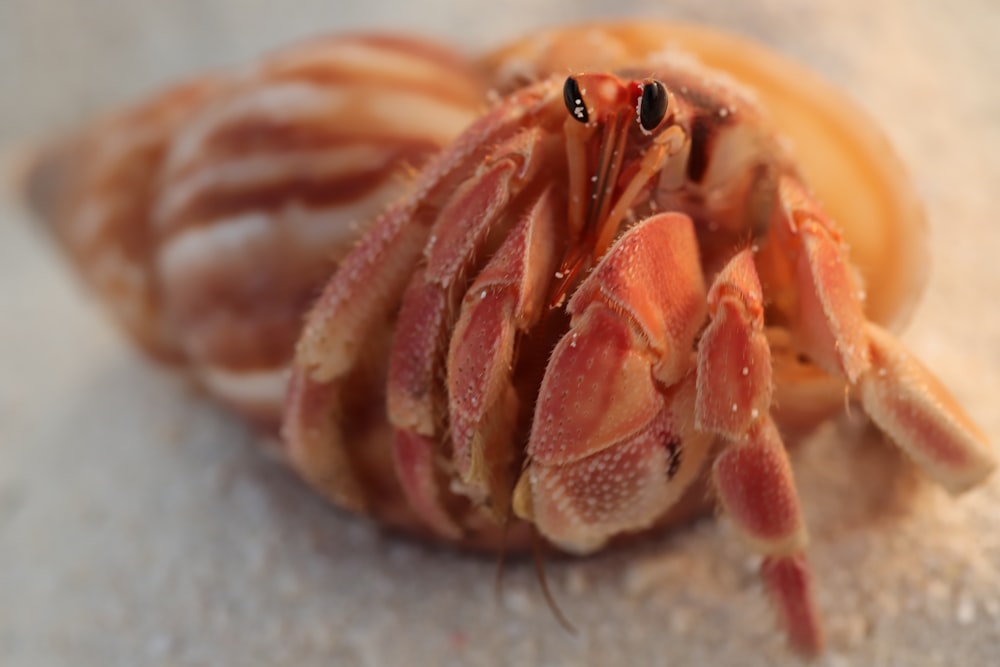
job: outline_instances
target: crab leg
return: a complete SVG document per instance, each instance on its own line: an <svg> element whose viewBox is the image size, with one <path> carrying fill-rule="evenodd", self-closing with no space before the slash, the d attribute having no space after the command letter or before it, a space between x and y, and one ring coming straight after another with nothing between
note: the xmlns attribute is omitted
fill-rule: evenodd
<svg viewBox="0 0 1000 667"><path fill-rule="evenodd" d="M767 589L774 601L792 645L804 653L813 654L822 648L822 634L812 590L810 571L803 552L807 539L792 472L783 442L770 416L772 377L770 350L764 331L763 294L750 250L736 254L716 277L707 297L710 321L699 342L697 393L695 416L698 429L722 436L725 444L713 467L714 482L722 506L756 552L766 555L760 570Z"/></svg>
<svg viewBox="0 0 1000 667"><path fill-rule="evenodd" d="M794 254L799 297L796 336L812 359L826 371L843 376L857 389L863 407L875 424L937 481L952 493L959 493L983 481L996 466L995 456L985 437L933 374L923 367L895 337L864 319L859 286L848 266L845 249L834 226L795 180L785 177L780 184L781 213L775 233L777 241Z"/></svg>
<svg viewBox="0 0 1000 667"><path fill-rule="evenodd" d="M387 387L388 418L395 428L394 451L397 471L404 490L413 505L434 529L446 535L454 535L457 529L448 517L435 475L434 457L443 455L438 444L445 441L441 428L447 413L447 396L443 382L448 341L466 285L465 276L478 266L491 238L502 238L515 220L510 213L512 203L530 181L546 156L541 129L535 128L512 138L497 148L475 176L464 184L442 210L433 228L426 251L427 267L415 276L404 296L391 353Z"/></svg>
<svg viewBox="0 0 1000 667"><path fill-rule="evenodd" d="M516 196L539 165L533 150L541 140L537 129L517 136L498 150L499 156L493 158L457 191L438 216L426 248L427 267L412 280L403 300L393 347L388 384L389 418L396 427L429 436L435 435L436 407L433 400L439 366L453 322L455 305L465 291L464 277L484 252L489 236L503 236L504 227L510 224L508 210L512 198Z"/></svg>
<svg viewBox="0 0 1000 667"><path fill-rule="evenodd" d="M346 258L309 313L293 362L282 433L293 465L315 487L340 505L361 510L368 502L355 470L357 454L344 440L339 424L343 423L343 391L349 375L368 357L378 356L373 348L383 340L379 333L391 318L412 275L436 218L436 212L452 187L483 161L484 155L498 143L518 134L539 114L545 112L554 93L543 86L528 87L507 104L498 106L470 127L455 144L437 156L422 172L411 193L383 214Z"/></svg>
<svg viewBox="0 0 1000 667"><path fill-rule="evenodd" d="M698 362L698 399L695 410L696 423L699 429L720 434L731 440L739 439L749 432L752 424L771 409L772 373L769 343L764 332L763 294L750 251L744 250L733 257L715 279L708 295L710 322L700 339Z"/></svg>
<svg viewBox="0 0 1000 667"><path fill-rule="evenodd" d="M344 374L352 365L369 332L389 315L409 281L436 219L437 206L451 194L447 189L466 179L495 145L517 134L547 107L551 92L541 87L532 87L487 114L461 135L459 140L429 163L423 170L411 193L382 215L343 262L332 280L327 285L310 314L297 350L296 366L306 370L315 381L325 382ZM362 288L366 298L359 298Z"/></svg>
<svg viewBox="0 0 1000 667"><path fill-rule="evenodd" d="M533 521L545 537L569 551L586 552L599 548L613 534L649 527L676 500L696 476L711 446L712 436L696 432L693 425L694 379L691 372L693 340L705 317L705 292L692 221L682 214L661 214L637 224L618 241L578 289L568 305L572 326L554 349L540 389L527 449L528 461L514 491L514 513Z"/></svg>

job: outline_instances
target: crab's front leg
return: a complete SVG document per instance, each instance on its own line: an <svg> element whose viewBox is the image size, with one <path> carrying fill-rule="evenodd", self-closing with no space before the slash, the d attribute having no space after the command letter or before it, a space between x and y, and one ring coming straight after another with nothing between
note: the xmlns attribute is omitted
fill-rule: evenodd
<svg viewBox="0 0 1000 667"><path fill-rule="evenodd" d="M449 457L441 444L447 442L447 416L453 419L454 470L468 487L464 491L480 503L490 505L497 519L505 522L513 480L502 472L516 459L512 440L514 400L501 400L494 389L512 399L500 372L512 360L515 331L530 327L541 306L530 295L545 285L552 271L542 268L553 261L554 239L551 190L532 203L520 219L511 213L524 205L520 196L546 161L546 134L533 127L496 146L474 176L460 185L435 222L425 253L426 266L416 274L404 295L391 354L387 382L388 418L395 430L393 445L396 469L405 494L427 522L440 534L455 536L461 534L445 507L452 484L436 462ZM471 322L473 346L492 345L500 356L489 365L473 365L463 374L461 364L446 365L451 335L457 325L459 338ZM466 275L475 273L496 238L506 239L471 288L481 295L489 315L470 316L466 307L459 314L467 284ZM544 238L534 266L525 266L524 244ZM467 348L456 356L462 361L483 360L481 352ZM493 460L488 470L471 468L485 456ZM479 406L463 404L470 394ZM474 330L486 323L488 332ZM454 394L450 402L445 386ZM472 447L470 441L475 439L481 446ZM484 420L499 422L486 427Z"/></svg>
<svg viewBox="0 0 1000 667"><path fill-rule="evenodd" d="M358 510L372 509L372 483L362 484L365 468L381 470L387 468L381 460L366 464L372 453L365 438L344 432L345 417L354 409L362 413L359 420L366 426L381 421L368 415L372 406L351 405L359 379L384 378L385 371L380 365L387 345L385 333L412 277L441 208L453 192L496 146L523 132L524 126L546 107L547 89L538 86L524 90L484 115L447 149L435 157L423 170L409 194L381 215L343 262L308 314L293 363L282 430L291 462L308 481L337 504ZM419 459L413 470L427 463L426 458ZM379 432L370 442L384 440Z"/></svg>
<svg viewBox="0 0 1000 667"><path fill-rule="evenodd" d="M981 483L996 467L995 455L983 434L934 375L921 365L897 338L864 318L860 289L848 264L845 248L835 227L795 180L787 176L780 182L780 204L769 242L772 251L790 257L798 305L793 318L794 336L804 353L826 371L845 378L856 391L865 410L877 426L937 481L952 493L959 493Z"/></svg>
<svg viewBox="0 0 1000 667"><path fill-rule="evenodd" d="M812 590L811 575L803 551L807 540L792 472L783 442L771 418L772 371L769 344L764 332L763 294L750 249L736 254L716 277L708 296L710 322L699 341L697 395L695 410L697 429L720 435L725 446L714 463L713 476L720 503L755 550L765 556L760 570L792 645L802 653L813 654L821 650L823 638Z"/></svg>
<svg viewBox="0 0 1000 667"><path fill-rule="evenodd" d="M615 534L647 528L678 500L687 486L696 478L711 446L712 436L694 430L693 340L704 320L706 294L691 219L679 214L663 214L644 220L625 234L579 287L567 307L572 317L570 329L554 349L539 392L527 450L528 460L514 493L514 513L533 522L546 538L570 551L587 552L598 548Z"/></svg>

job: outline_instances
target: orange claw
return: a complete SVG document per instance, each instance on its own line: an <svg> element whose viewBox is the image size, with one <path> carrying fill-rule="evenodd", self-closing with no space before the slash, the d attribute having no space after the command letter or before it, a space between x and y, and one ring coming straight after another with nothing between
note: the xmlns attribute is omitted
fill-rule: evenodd
<svg viewBox="0 0 1000 667"><path fill-rule="evenodd" d="M613 534L649 527L695 478L710 448L711 437L695 431L692 418L694 393L691 352L694 337L704 318L704 288L691 219L681 214L661 214L645 220L625 234L579 288L570 303L571 327L552 353L539 394L527 450L529 462L515 490L514 507L516 514L534 521L545 537L571 551L584 552L598 548Z"/></svg>

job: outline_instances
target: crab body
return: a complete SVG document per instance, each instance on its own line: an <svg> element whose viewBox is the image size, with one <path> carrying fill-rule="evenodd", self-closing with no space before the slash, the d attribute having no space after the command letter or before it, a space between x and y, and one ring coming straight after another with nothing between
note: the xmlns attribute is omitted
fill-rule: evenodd
<svg viewBox="0 0 1000 667"><path fill-rule="evenodd" d="M690 63L664 58L637 77L627 73L549 78L515 91L492 108L426 169L412 193L389 210L347 258L308 317L294 366L285 434L293 457L304 473L343 481L327 490L347 504L364 504L367 496L350 470L349 442L315 426L339 413L340 393L353 391L347 379L379 326L398 312L387 376L387 401L395 466L404 492L421 519L440 535L461 540L466 509L456 505L455 496L487 510L503 526L516 514L560 547L577 552L593 551L614 535L651 527L696 479L716 445L710 474L719 500L764 560L763 570L796 645L810 652L821 644L804 558L805 534L787 454L770 412L774 384L769 337L791 337L794 352L856 392L868 415L937 479L956 492L979 481L994 465L983 437L894 338L864 316L862 287L839 231L809 192L764 116L749 97ZM316 461L339 467L331 476Z"/></svg>
<svg viewBox="0 0 1000 667"><path fill-rule="evenodd" d="M763 560L762 574L793 644L806 653L820 649L822 636L805 555L806 536L785 444L843 406L845 392L932 477L955 493L978 484L995 463L986 439L943 388L882 325L904 316L918 279L919 239L921 216L893 167L872 167L883 145L850 132L856 118L815 125L845 132L857 155L836 148L799 160L818 132L807 119L832 110L802 112L804 93L781 94L803 81L772 55L725 59L718 34L685 27L625 26L567 28L527 39L476 63L480 78L499 93L489 104L464 65L397 43L378 42L388 63L401 47L420 51L411 69L374 82L331 76L358 55L350 49L323 58L287 57L241 82L226 84L213 113L178 120L161 169L151 209L158 242L143 246L143 267L172 330L158 339L172 341L208 387L255 414L276 415L254 389L254 368L272 380L291 366L282 418L283 450L301 475L333 502L397 526L469 546L521 542L532 530L566 551L588 553L620 536L668 523L704 507L707 487ZM400 75L423 77L428 60L451 77L432 92L453 112L448 131L434 133L433 112L407 133L404 108L387 138L363 123L310 124L352 92L366 99L400 89ZM289 217L288 202L343 208L356 164L378 173L399 154L422 166L399 193L378 192L352 210L381 210L352 247L347 241L359 233L331 214ZM268 209L253 219L229 217L230 231L207 234L212 246L242 261L219 270L217 256L174 236L252 204ZM817 184L837 216L827 213L807 181L818 165L859 180L846 199L821 176ZM287 128L305 128L291 150L267 142L277 114ZM730 71L722 74L666 45L683 45ZM767 102L775 104L797 146L779 131ZM880 235L868 230L872 215L884 217ZM237 135L262 138L259 144L224 141ZM334 86L312 98L301 86ZM297 318L318 291L300 332ZM197 287L204 275L215 275L212 290ZM248 224L262 234L259 244L240 226ZM748 72L751 91L732 79ZM254 267L283 280L261 280ZM883 263L878 248L898 251ZM368 160L376 143L382 162ZM323 253L337 265L323 271Z"/></svg>

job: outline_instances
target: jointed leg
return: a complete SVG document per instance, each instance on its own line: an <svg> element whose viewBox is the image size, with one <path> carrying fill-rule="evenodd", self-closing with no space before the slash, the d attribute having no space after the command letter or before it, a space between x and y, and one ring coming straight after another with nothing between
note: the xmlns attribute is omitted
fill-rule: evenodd
<svg viewBox="0 0 1000 667"><path fill-rule="evenodd" d="M698 392L696 411L698 429L720 435L725 446L714 463L713 478L722 506L754 549L765 556L761 573L794 648L811 655L821 650L823 638L813 596L810 573L803 551L807 540L792 472L785 448L770 416L771 376L770 351L763 331L763 297L750 250L735 255L715 279L708 296L710 323L703 334L698 348Z"/></svg>
<svg viewBox="0 0 1000 667"><path fill-rule="evenodd" d="M826 371L843 376L856 389L864 409L874 422L935 479L953 493L964 491L985 479L996 466L995 455L983 434L941 384L897 339L881 328L864 320L859 286L846 261L846 252L834 227L798 184L786 178L780 185L782 207L774 236L782 245L782 251L797 257L795 268L799 298L795 338L807 354Z"/></svg>
<svg viewBox="0 0 1000 667"><path fill-rule="evenodd" d="M475 175L458 188L437 216L425 253L427 266L416 273L403 298L392 347L387 384L388 419L395 429L394 456L399 480L411 504L437 533L453 537L459 532L444 505L450 491L441 467L446 459L453 458L463 481L470 482L468 467L469 442L461 439L454 441L454 453L445 450L447 417L455 412L445 385L455 391L447 365L449 343L469 276L480 270L491 239L517 237L515 211L520 204L517 199L543 161L544 152L538 150L543 136L537 128L525 131L497 147ZM478 484L482 501L492 500L498 518L505 519L513 482L495 478L491 483ZM549 233L547 253L552 254L552 203L547 194L543 204L532 206L526 218L533 224L541 214L541 225L525 224L534 232L525 238L536 238L543 229ZM513 274L505 277L515 290L524 287L525 274L517 275L516 257L499 271ZM513 424L498 424L489 443L511 443ZM502 460L513 460L513 454L490 450L497 465L481 474L487 477L505 467ZM484 344L504 333L509 334L512 354L513 328L491 331L476 342ZM547 264L542 261L530 278L547 283L551 271L536 273ZM510 406L493 405L489 415L508 415ZM490 296L494 287L481 283L478 293ZM471 383L464 391L471 389L478 378L463 378ZM483 454L483 448L476 448L474 453Z"/></svg>
<svg viewBox="0 0 1000 667"><path fill-rule="evenodd" d="M399 201L378 219L342 263L308 315L293 364L283 430L290 460L305 478L335 502L359 509L367 504L366 492L355 480L360 476L353 463L362 448L371 443L344 437L344 420L350 422L354 416L344 412L357 379L352 377L367 358L382 352L383 332L397 308L429 238L438 211L451 195L450 189L466 179L497 146L522 133L546 109L551 92L541 85L523 89L506 104L497 106L482 117L422 170L409 196ZM383 373L381 366L373 373Z"/></svg>

